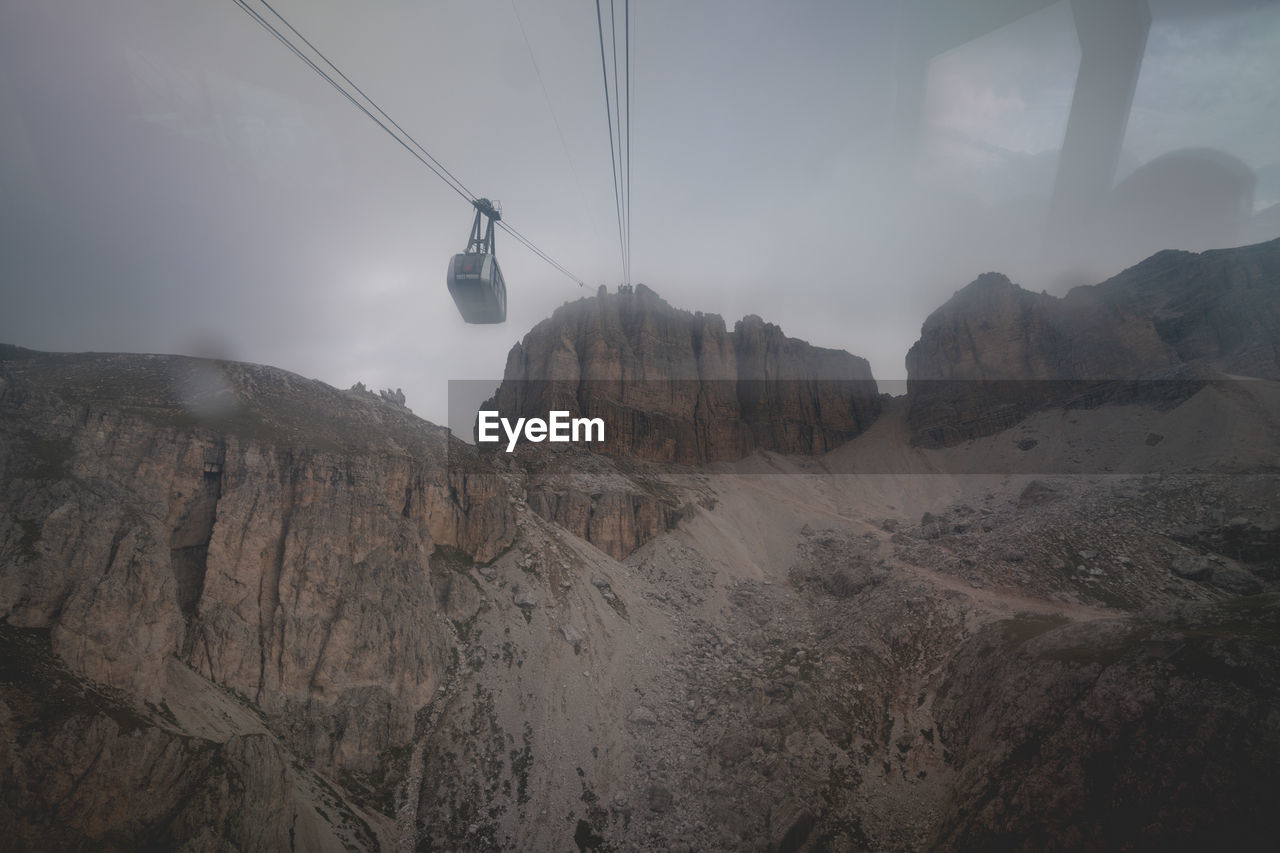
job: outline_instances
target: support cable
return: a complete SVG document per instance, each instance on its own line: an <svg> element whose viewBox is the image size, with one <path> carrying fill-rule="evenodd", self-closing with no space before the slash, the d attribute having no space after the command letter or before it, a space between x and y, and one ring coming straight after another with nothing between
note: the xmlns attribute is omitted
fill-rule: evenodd
<svg viewBox="0 0 1280 853"><path fill-rule="evenodd" d="M625 164L624 138L621 123L623 109L619 91L618 54L616 18L616 0L610 0L611 20L611 53L613 68L614 107L613 116L617 132L618 159L621 164ZM629 284L629 230L626 218L627 201L623 179L622 167L615 179L618 183L621 199L619 214L620 226L623 237L622 242L623 284Z"/></svg>
<svg viewBox="0 0 1280 853"><path fill-rule="evenodd" d="M608 74L603 33L600 0L596 0L597 20L601 54L602 70L606 109L606 117L610 140L610 150L618 228L619 243L621 255L624 263L623 271L625 279L625 259L626 255L622 227L622 208L620 199L618 173L617 158L615 151L613 114L610 105Z"/></svg>
<svg viewBox="0 0 1280 853"><path fill-rule="evenodd" d="M258 12L250 8L245 0L232 0L286 47L324 79L357 108L384 130L413 156L434 172L457 193L470 203L475 201L474 197L463 187L454 183L395 134L377 117L312 60L293 44L277 29Z"/></svg>
<svg viewBox="0 0 1280 853"><path fill-rule="evenodd" d="M244 11L303 62L414 157L439 177L456 193L474 207L479 199L438 160L434 157L411 135L317 48L265 0L258 0L348 85L367 101L369 106L362 103L336 79L303 51L258 11L250 7L248 0L232 0ZM499 225L537 256L583 287L583 282L503 220Z"/></svg>
<svg viewBox="0 0 1280 853"><path fill-rule="evenodd" d="M474 201L478 197L459 180L393 119L370 97L317 48L270 4L267 0L258 0L265 7L318 56L361 96L382 116L443 172Z"/></svg>
<svg viewBox="0 0 1280 853"><path fill-rule="evenodd" d="M626 89L626 152L625 165L626 231L627 255L626 284L631 284L632 269L631 264L632 257L631 226L632 222L631 207L631 67L629 0L625 0L624 5Z"/></svg>

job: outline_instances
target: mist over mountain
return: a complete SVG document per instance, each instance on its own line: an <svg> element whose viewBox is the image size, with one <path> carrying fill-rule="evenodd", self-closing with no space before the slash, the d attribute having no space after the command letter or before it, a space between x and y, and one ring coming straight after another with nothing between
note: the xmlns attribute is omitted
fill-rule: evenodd
<svg viewBox="0 0 1280 853"><path fill-rule="evenodd" d="M647 287L570 302L513 346L494 406L510 414L542 414L553 405L604 418L613 438L603 446L474 447L410 413L396 395L339 389L271 367L174 356L0 350L0 829L13 849L403 850L1266 849L1280 828L1271 805L1280 794L1280 384L1280 242L1235 249L1160 253L1108 280L1058 298L1025 291L998 272L981 276L928 316L908 358L908 395L882 397L863 358L799 341L757 316L736 323L672 307Z"/></svg>
<svg viewBox="0 0 1280 853"><path fill-rule="evenodd" d="M819 348L785 336L780 328L753 315L738 321L730 332L719 315L678 311L644 285L611 295L602 288L595 298L568 304L532 330L509 352L503 384L485 407L516 416L531 416L557 408L604 418L610 427L599 450L654 461L687 464L741 459L757 449L794 453L817 453L830 450L864 431L880 413L881 403L867 360L842 351Z"/></svg>
<svg viewBox="0 0 1280 853"><path fill-rule="evenodd" d="M1150 398L1177 396L1198 389L1193 380L1220 377L1280 379L1280 311L1280 240L1254 246L1201 253L1163 251L1098 285L1076 287L1062 298L1028 292L997 273L986 273L961 290L925 320L921 336L906 355L911 422L919 440L930 443L951 443L1002 430L1022 420L1030 412L1087 398L1146 395Z"/></svg>

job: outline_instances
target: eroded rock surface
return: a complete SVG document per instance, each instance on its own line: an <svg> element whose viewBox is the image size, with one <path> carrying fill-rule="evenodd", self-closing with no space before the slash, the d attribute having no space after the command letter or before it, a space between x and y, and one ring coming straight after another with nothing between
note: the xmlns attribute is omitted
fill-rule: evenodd
<svg viewBox="0 0 1280 853"><path fill-rule="evenodd" d="M1062 298L1025 291L999 273L985 273L930 315L906 358L911 422L917 441L929 446L942 446L1007 429L1035 411L1067 405L1096 405L1106 402L1176 403L1193 393L1206 378L1234 376L1280 379L1280 240L1253 246L1200 253L1164 251L1100 284L1075 288Z"/></svg>
<svg viewBox="0 0 1280 853"><path fill-rule="evenodd" d="M369 401L270 368L153 356L52 356L8 349L2 367L4 516L0 523L4 562L0 612L9 627L47 632L52 652L77 676L155 705L173 695L168 662L175 659L216 686L251 704L297 758L328 772L372 771L383 751L411 740L418 711L430 702L449 667L453 628L442 608L441 587L424 568L437 548L448 547L485 562L508 548L517 533L507 485L493 472L467 462L467 449L459 445L446 465L447 434L384 402Z"/></svg>
<svg viewBox="0 0 1280 853"><path fill-rule="evenodd" d="M485 409L496 409L509 417L543 417L554 408L605 419L609 427L599 451L645 460L686 464L740 459L758 449L811 454L832 449L864 431L878 415L881 405L867 361L846 352L820 348L785 336L779 327L749 315L729 331L719 315L686 312L672 307L644 285L637 285L633 293L600 295L566 305L527 334L509 353L502 385Z"/></svg>

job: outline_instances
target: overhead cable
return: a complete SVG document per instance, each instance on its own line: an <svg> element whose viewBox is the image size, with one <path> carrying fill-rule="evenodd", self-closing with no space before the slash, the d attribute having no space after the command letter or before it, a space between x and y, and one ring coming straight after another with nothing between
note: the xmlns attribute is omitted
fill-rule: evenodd
<svg viewBox="0 0 1280 853"><path fill-rule="evenodd" d="M622 224L622 209L618 173L617 156L614 135L614 125L613 112L610 105L609 83L601 14L600 0L596 0L597 21L601 55L602 75L605 97L606 117L610 142L610 151L618 230L620 253L623 266L623 276L625 280L625 264L626 252ZM611 18L611 30L613 25Z"/></svg>
<svg viewBox="0 0 1280 853"><path fill-rule="evenodd" d="M618 54L616 16L616 0L610 0L611 40L611 53L613 69L614 107L614 119L617 132L618 157L620 164L617 180L621 196L620 223L623 234L622 246L623 284L629 284L629 230L626 220L627 201L623 177L625 166L624 136L621 121L623 109L619 91Z"/></svg>
<svg viewBox="0 0 1280 853"><path fill-rule="evenodd" d="M250 6L248 0L232 0L244 11L365 115L468 202L474 206L479 199L437 159L430 154L425 148L330 60L265 0L258 1L310 49L327 66L367 102L367 106L293 42L269 20ZM582 286L583 282L507 223L499 220L499 225L533 253Z"/></svg>
<svg viewBox="0 0 1280 853"><path fill-rule="evenodd" d="M631 155L632 151L631 138L631 50L629 0L625 0L624 9L625 34L626 104L626 147L625 170L626 230L627 259L626 282L631 283L632 240L631 189Z"/></svg>

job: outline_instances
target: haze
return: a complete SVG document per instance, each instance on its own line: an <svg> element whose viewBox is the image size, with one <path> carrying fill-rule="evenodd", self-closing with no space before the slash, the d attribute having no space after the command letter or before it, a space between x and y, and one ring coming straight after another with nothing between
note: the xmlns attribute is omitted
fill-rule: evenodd
<svg viewBox="0 0 1280 853"><path fill-rule="evenodd" d="M447 258L464 248L471 208L230 2L9 0L0 13L0 341L38 349L190 353L272 364L340 386L402 387L417 414L445 423L448 379L500 379L509 346L561 303L619 283L621 275L594 5L580 2L332 2L280 0L275 6L475 193L501 200L508 221L588 284L585 291L501 233L497 248L511 295L506 325L474 328L462 323L444 286ZM1049 5L925 61L919 99L903 81L914 37L931 4L864 0L781 4L636 0L632 9L632 274L678 307L721 313L728 323L757 313L794 336L868 357L878 379L901 378L904 356L927 313L981 272L998 269L1034 291L1098 282L1160 247L1199 250L1280 237L1280 3L1149 1L1152 18L1111 191L1068 241L1045 228L1081 54L1069 5ZM919 124L904 138L903 114Z"/></svg>

